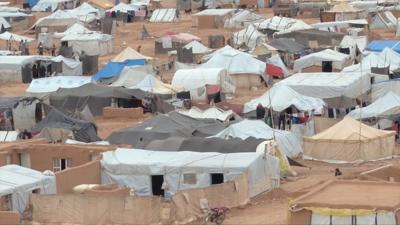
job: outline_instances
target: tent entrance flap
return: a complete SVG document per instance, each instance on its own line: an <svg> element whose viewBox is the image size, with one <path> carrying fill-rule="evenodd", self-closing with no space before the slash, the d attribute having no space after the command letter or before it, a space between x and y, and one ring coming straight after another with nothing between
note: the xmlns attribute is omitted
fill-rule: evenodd
<svg viewBox="0 0 400 225"><path fill-rule="evenodd" d="M151 178L152 192L154 196L164 196L164 191L162 185L163 187L164 180L164 176L162 175L152 175Z"/></svg>
<svg viewBox="0 0 400 225"><path fill-rule="evenodd" d="M220 184L224 182L224 177L223 173L214 173L210 174L211 176L211 183L212 185L216 184Z"/></svg>

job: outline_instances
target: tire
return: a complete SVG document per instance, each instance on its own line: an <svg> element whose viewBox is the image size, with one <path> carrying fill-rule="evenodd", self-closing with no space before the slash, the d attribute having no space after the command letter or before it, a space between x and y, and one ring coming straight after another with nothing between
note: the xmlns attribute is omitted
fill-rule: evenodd
<svg viewBox="0 0 400 225"><path fill-rule="evenodd" d="M225 214L221 214L223 215L218 216L215 221L215 222L217 225L221 225L225 219Z"/></svg>

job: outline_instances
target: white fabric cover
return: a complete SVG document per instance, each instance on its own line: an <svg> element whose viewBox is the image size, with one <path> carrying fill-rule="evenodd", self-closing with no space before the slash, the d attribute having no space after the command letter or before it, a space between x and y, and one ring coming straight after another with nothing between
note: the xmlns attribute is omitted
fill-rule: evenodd
<svg viewBox="0 0 400 225"><path fill-rule="evenodd" d="M7 31L5 32L0 34L0 39L7 41L14 41L18 42L25 41L30 42L34 40L34 39L27 37L12 33L11 33Z"/></svg>
<svg viewBox="0 0 400 225"><path fill-rule="evenodd" d="M127 66L123 68L120 75L117 80L116 80L109 86L120 87L131 87L135 86L141 82L147 75L154 75L154 73L153 69L151 65L147 65L143 66Z"/></svg>
<svg viewBox="0 0 400 225"><path fill-rule="evenodd" d="M210 49L201 43L196 40L193 40L193 41L189 43L184 46L185 49L192 49L192 53L195 54L205 54L211 52L211 49Z"/></svg>
<svg viewBox="0 0 400 225"><path fill-rule="evenodd" d="M325 99L326 98L346 97L351 98L356 98L370 90L371 85L370 82L370 77L368 73L362 73L358 72L354 73L326 73L320 72L322 73L298 73L291 76L277 83L276 85L286 85L290 87L299 93L307 96Z"/></svg>
<svg viewBox="0 0 400 225"><path fill-rule="evenodd" d="M135 149L125 149L119 148L116 150L103 153L101 162L102 168L102 173L101 175L103 184L116 183L121 186L129 187L134 189L136 194L140 196L147 196L152 195L151 182L151 175L163 175L165 184L165 192L167 196L174 195L177 191L186 189L207 187L211 185L210 173L224 173L224 181L231 181L245 172L248 174L249 194L252 197L263 192L279 186L280 173L279 170L279 162L277 158L268 154L258 153L233 153L227 154L208 152L204 153L185 151L175 152L155 151ZM189 184L185 183L183 178L184 174L194 174L196 177L196 184Z"/></svg>
<svg viewBox="0 0 400 225"><path fill-rule="evenodd" d="M357 48L362 53L367 46L368 42L368 37L366 36L352 36L346 35L342 40L339 46L340 47L345 48L349 48L350 50L350 54L353 59L356 58Z"/></svg>
<svg viewBox="0 0 400 225"><path fill-rule="evenodd" d="M63 32L59 33L60 32L55 32L54 35L54 37L59 38L61 38L68 35L72 35L83 34L90 33L94 32L85 27L82 24L78 23L73 24L73 25Z"/></svg>
<svg viewBox="0 0 400 225"><path fill-rule="evenodd" d="M159 94L175 94L180 91L175 90L171 85L167 84L164 83L156 78L152 75L146 75L139 83L133 86L128 87L128 88L133 89L139 89L150 93Z"/></svg>
<svg viewBox="0 0 400 225"><path fill-rule="evenodd" d="M375 83L372 85L371 94L371 98L372 102L373 102L382 97L387 93L390 92L392 92L398 95L400 95L400 80L396 79L392 80L391 80Z"/></svg>
<svg viewBox="0 0 400 225"><path fill-rule="evenodd" d="M47 57L33 56L16 56L12 55L14 56L0 56L0 80L5 81L13 81L22 82L22 67L23 67L28 64L32 64L37 60L42 59Z"/></svg>
<svg viewBox="0 0 400 225"><path fill-rule="evenodd" d="M270 127L261 120L243 120L243 121L233 124L219 133L214 136L225 139L229 139L231 137L235 137L243 139L250 137L260 138L267 139L275 139L280 146L288 157L297 157L302 151L302 145L301 140L298 140L295 135L290 132L281 130L274 129Z"/></svg>
<svg viewBox="0 0 400 225"><path fill-rule="evenodd" d="M212 68L208 69L185 69L177 70L172 78L171 85L176 88L182 88L187 91L194 90L198 88L204 87L207 85L220 85L223 92L228 93L234 93L235 88L231 79L227 72L224 68Z"/></svg>
<svg viewBox="0 0 400 225"><path fill-rule="evenodd" d="M390 91L389 91L382 97L378 99L371 104L365 107L356 109L351 111L348 115L353 118L356 119L362 119L376 117L390 118L396 116L400 115L400 96Z"/></svg>
<svg viewBox="0 0 400 225"><path fill-rule="evenodd" d="M267 29L277 31L276 33L278 34L287 33L298 30L313 29L313 27L305 23L304 21L296 19L285 17L275 16L273 17L265 20L260 23L255 23L254 26L258 29Z"/></svg>
<svg viewBox="0 0 400 225"><path fill-rule="evenodd" d="M60 88L75 88L91 82L91 77L83 76L58 76L54 77L48 77L36 79L33 80L30 84L26 91L28 93L48 93L57 91Z"/></svg>
<svg viewBox="0 0 400 225"><path fill-rule="evenodd" d="M58 21L74 19L78 22L79 20L79 18L75 15L66 10L58 10L56 11L50 15L45 17L43 17L37 20L35 23L31 28L32 29L33 29L38 25L45 21Z"/></svg>
<svg viewBox="0 0 400 225"><path fill-rule="evenodd" d="M12 202L12 210L20 213L21 215L27 207L29 200L29 196L33 190L40 189L40 194L56 194L56 179L54 175L52 176L45 175L38 171L16 165L7 165L0 168L0 196L3 196L11 194Z"/></svg>
<svg viewBox="0 0 400 225"><path fill-rule="evenodd" d="M149 21L152 22L175 22L179 19L176 16L176 9L174 8L160 8L162 9L157 9L153 12L151 17Z"/></svg>
<svg viewBox="0 0 400 225"><path fill-rule="evenodd" d="M94 33L78 34L70 34L63 37L60 41L68 41L70 47L71 45L74 52L79 55L83 50L86 55L98 55L103 56L112 53L112 35L98 33L92 32Z"/></svg>
<svg viewBox="0 0 400 225"><path fill-rule="evenodd" d="M204 10L199 12L193 15L194 16L224 16L232 13L236 10L232 9L206 9Z"/></svg>
<svg viewBox="0 0 400 225"><path fill-rule="evenodd" d="M18 138L18 133L19 135L18 131L0 131L0 142L9 142L16 141Z"/></svg>
<svg viewBox="0 0 400 225"><path fill-rule="evenodd" d="M228 72L228 74L256 74L261 76L265 76L264 75L266 68L266 64L263 62L255 58L249 54L242 52L231 47L227 45L204 58L208 58L208 61L200 66L199 68L219 68L224 67Z"/></svg>
<svg viewBox="0 0 400 225"><path fill-rule="evenodd" d="M322 62L325 61L331 61L334 69L342 70L343 68L349 64L350 56L346 54L342 53L329 49L325 49L325 50L318 52L312 53L295 60L293 70L296 71L300 71L305 68L313 66L322 66Z"/></svg>
<svg viewBox="0 0 400 225"><path fill-rule="evenodd" d="M369 72L371 71L371 67L385 67L390 66L389 70L392 72L393 71L399 68L400 68L400 54L389 48L385 48L382 52L376 53L378 52L370 52L367 56L362 59L362 63L357 64L347 67L342 70L345 72L357 72L355 71Z"/></svg>
<svg viewBox="0 0 400 225"><path fill-rule="evenodd" d="M304 111L308 111L315 110L323 108L326 104L322 99L318 98L310 97L302 95L298 93L291 88L287 86L283 85L277 85L279 86L274 86L263 94L263 95L248 102L244 104L244 108L243 112L246 113L256 110L258 104L260 103L266 108L271 108L272 106L273 111L277 111L280 112L292 106L296 107L299 110Z"/></svg>
<svg viewBox="0 0 400 225"><path fill-rule="evenodd" d="M136 6L128 4L121 2L119 4L108 10L106 11L113 12L119 12L117 11L124 13L128 13L130 11L137 11L139 8Z"/></svg>
<svg viewBox="0 0 400 225"><path fill-rule="evenodd" d="M75 1L73 0L39 0L36 5L32 7L32 11L46 11L47 8L49 8L52 10L50 11L54 11L59 7L57 6L61 3L71 2L71 3Z"/></svg>
<svg viewBox="0 0 400 225"><path fill-rule="evenodd" d="M253 49L259 44L265 41L266 37L267 36L260 32L252 25L250 25L244 29L234 33L233 36L233 42L236 46L240 46L243 44L248 47L248 48Z"/></svg>
<svg viewBox="0 0 400 225"><path fill-rule="evenodd" d="M234 112L231 110L224 111L224 110L215 107L211 107L205 110L202 110L197 107L193 106L190 110L184 111L180 111L178 112L182 114L193 118L204 119L213 119L225 122L227 121L234 116Z"/></svg>
<svg viewBox="0 0 400 225"><path fill-rule="evenodd" d="M6 20L2 17L0 17L0 29L2 25L5 29L11 28L11 25L9 24L7 20Z"/></svg>
<svg viewBox="0 0 400 225"><path fill-rule="evenodd" d="M337 21L329 22L324 22L312 24L311 26L315 28L315 29L329 31L334 32L340 29L341 28L346 28L351 27L349 26L353 24L362 25L368 25L368 21L365 19L358 19L354 20Z"/></svg>
<svg viewBox="0 0 400 225"><path fill-rule="evenodd" d="M265 20L265 18L259 15L248 10L241 10L235 14L230 18L225 21L224 27L227 28L244 28L251 24L257 23L258 22L259 23Z"/></svg>
<svg viewBox="0 0 400 225"><path fill-rule="evenodd" d="M60 55L59 56L52 58L51 61L56 62L62 62L62 71L61 73L57 73L57 76L81 76L83 72L82 67L82 62L69 58L64 57Z"/></svg>

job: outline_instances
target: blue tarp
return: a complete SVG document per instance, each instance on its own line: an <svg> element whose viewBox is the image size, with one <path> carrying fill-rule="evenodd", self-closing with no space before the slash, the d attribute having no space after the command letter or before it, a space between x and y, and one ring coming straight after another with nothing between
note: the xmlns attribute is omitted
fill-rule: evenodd
<svg viewBox="0 0 400 225"><path fill-rule="evenodd" d="M367 47L367 50L372 51L379 52L383 51L383 49L387 47L399 53L400 53L400 41L398 40L375 40L371 42L370 42Z"/></svg>
<svg viewBox="0 0 400 225"><path fill-rule="evenodd" d="M143 59L139 59L137 60L127 60L123 62L110 62L102 68L93 76L93 80L97 81L102 79L114 77L119 76L121 72L125 66L140 66L145 65L145 60Z"/></svg>
<svg viewBox="0 0 400 225"><path fill-rule="evenodd" d="M25 2L29 4L29 8L31 8L37 4L39 0L26 0Z"/></svg>

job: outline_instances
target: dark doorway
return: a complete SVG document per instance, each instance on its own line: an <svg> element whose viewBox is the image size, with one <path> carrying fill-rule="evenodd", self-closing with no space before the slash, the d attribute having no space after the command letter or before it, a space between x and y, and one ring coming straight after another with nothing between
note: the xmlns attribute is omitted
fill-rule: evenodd
<svg viewBox="0 0 400 225"><path fill-rule="evenodd" d="M163 175L153 175L152 177L151 175L152 187L152 192L154 196L164 196L164 190L162 189L162 185L164 181Z"/></svg>
<svg viewBox="0 0 400 225"><path fill-rule="evenodd" d="M223 173L212 173L211 176L211 182L212 186L214 184L220 184L224 182L224 177Z"/></svg>
<svg viewBox="0 0 400 225"><path fill-rule="evenodd" d="M332 72L333 70L333 68L332 61L322 61L322 72Z"/></svg>

